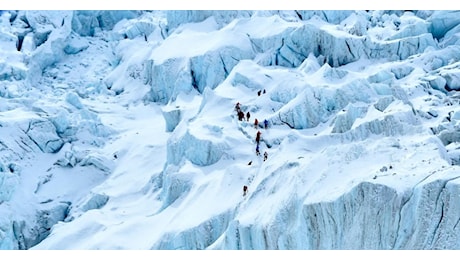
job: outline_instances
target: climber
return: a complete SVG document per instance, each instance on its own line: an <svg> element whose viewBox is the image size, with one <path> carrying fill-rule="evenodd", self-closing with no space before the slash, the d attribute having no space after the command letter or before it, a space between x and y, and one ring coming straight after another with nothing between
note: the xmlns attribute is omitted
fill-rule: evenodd
<svg viewBox="0 0 460 260"><path fill-rule="evenodd" d="M259 130L256 135L256 140L255 138L257 145L259 145L261 133Z"/></svg>
<svg viewBox="0 0 460 260"><path fill-rule="evenodd" d="M235 106L235 109L238 113L240 110L240 104L238 101Z"/></svg>
<svg viewBox="0 0 460 260"><path fill-rule="evenodd" d="M243 120L245 116L244 114L245 113L240 110L238 113L238 120L241 121Z"/></svg>
<svg viewBox="0 0 460 260"><path fill-rule="evenodd" d="M248 188L245 184L243 187L243 196L246 196L248 189Z"/></svg>
<svg viewBox="0 0 460 260"><path fill-rule="evenodd" d="M258 96L262 95L261 94L261 90L258 91Z"/></svg>
<svg viewBox="0 0 460 260"><path fill-rule="evenodd" d="M249 122L250 117L250 113L249 110L246 114L247 121Z"/></svg>
<svg viewBox="0 0 460 260"><path fill-rule="evenodd" d="M447 114L449 115L445 118L450 122L451 122L452 115L454 112L455 111L451 111Z"/></svg>
<svg viewBox="0 0 460 260"><path fill-rule="evenodd" d="M268 121L266 118L264 121L264 126L266 130L268 127Z"/></svg>
<svg viewBox="0 0 460 260"><path fill-rule="evenodd" d="M259 123L257 119L256 118L254 122L254 126L257 130L258 126Z"/></svg>
<svg viewBox="0 0 460 260"><path fill-rule="evenodd" d="M259 144L257 144L256 147L256 155L259 156L260 155Z"/></svg>
<svg viewBox="0 0 460 260"><path fill-rule="evenodd" d="M264 94L266 94L266 90L264 88L263 93Z"/></svg>
<svg viewBox="0 0 460 260"><path fill-rule="evenodd" d="M268 157L268 154L266 150L264 153L264 157L263 161L266 161Z"/></svg>

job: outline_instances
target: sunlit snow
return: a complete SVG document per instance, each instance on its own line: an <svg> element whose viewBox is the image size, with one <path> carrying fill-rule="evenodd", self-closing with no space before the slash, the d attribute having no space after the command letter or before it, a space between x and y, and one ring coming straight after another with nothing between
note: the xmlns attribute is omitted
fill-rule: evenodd
<svg viewBox="0 0 460 260"><path fill-rule="evenodd" d="M179 11L23 11L1 11L0 19L0 249L208 249L212 250L231 249L460 249L460 179L460 111L460 51L458 11L349 11ZM245 117L239 121L235 106L238 102ZM256 155L258 130L260 155ZM243 196L243 186L249 187Z"/></svg>

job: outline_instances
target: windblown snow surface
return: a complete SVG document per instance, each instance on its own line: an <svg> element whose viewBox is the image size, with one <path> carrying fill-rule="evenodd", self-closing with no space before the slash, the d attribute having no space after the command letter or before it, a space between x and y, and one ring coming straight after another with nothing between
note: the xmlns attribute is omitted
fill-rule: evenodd
<svg viewBox="0 0 460 260"><path fill-rule="evenodd" d="M112 11L44 11L23 10L0 12L0 249L243 249L460 249L460 103L460 13L456 11L309 10L297 11L210 10ZM250 111L250 118L239 120L235 107L238 102L244 115ZM256 133L260 133L260 156L256 155ZM243 185L249 188L243 196Z"/></svg>

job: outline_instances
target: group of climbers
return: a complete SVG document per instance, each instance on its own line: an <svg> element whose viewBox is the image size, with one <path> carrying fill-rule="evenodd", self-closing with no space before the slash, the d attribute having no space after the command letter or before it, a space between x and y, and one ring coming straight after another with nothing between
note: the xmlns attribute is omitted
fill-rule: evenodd
<svg viewBox="0 0 460 260"><path fill-rule="evenodd" d="M235 106L235 109L237 113L239 122L240 121L244 121L245 119L248 123L249 122L251 115L249 111L245 114L242 110L241 105L238 101ZM256 141L256 156L260 156L261 155L260 148L260 144L262 132L258 130L256 134L255 143ZM263 127L263 129L268 129L269 125L269 120L265 119L264 118L263 125L264 126L259 125L259 121L256 117L254 120L254 128L256 129L260 129ZM248 191L248 186L244 184L243 189L243 196L247 196L246 195ZM268 158L268 152L264 150L263 157L263 161L266 161ZM262 93L265 94L266 92L264 88L263 93L261 89L257 92L259 97ZM248 164L248 165L252 165L252 161L251 160Z"/></svg>
<svg viewBox="0 0 460 260"><path fill-rule="evenodd" d="M256 144L256 155L259 156L260 154L260 143L261 133L259 130L256 135L256 140L255 138ZM266 150L264 153L264 157L263 161L266 161L268 158L268 154Z"/></svg>
<svg viewBox="0 0 460 260"><path fill-rule="evenodd" d="M249 110L246 114L242 111L241 106L241 105L238 101L237 104L235 106L235 110L237 113L238 119L239 121L243 121L245 120L249 122L250 116L251 116Z"/></svg>
<svg viewBox="0 0 460 260"><path fill-rule="evenodd" d="M258 120L257 117L254 121L254 128L257 129L261 126L260 125ZM264 119L263 124L264 129L267 129L268 127L268 120L266 119ZM246 121L249 121L249 117L248 120Z"/></svg>

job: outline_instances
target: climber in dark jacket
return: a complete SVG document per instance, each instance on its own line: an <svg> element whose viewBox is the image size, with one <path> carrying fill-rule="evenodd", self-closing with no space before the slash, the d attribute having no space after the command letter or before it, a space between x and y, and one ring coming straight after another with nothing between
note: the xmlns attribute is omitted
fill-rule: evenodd
<svg viewBox="0 0 460 260"><path fill-rule="evenodd" d="M244 112L240 111L238 113L238 120L241 121L244 119Z"/></svg>
<svg viewBox="0 0 460 260"><path fill-rule="evenodd" d="M240 104L238 101L235 106L235 109L238 113L240 110Z"/></svg>
<svg viewBox="0 0 460 260"><path fill-rule="evenodd" d="M256 142L258 146L260 142L260 140L261 133L259 130L256 135Z"/></svg>

